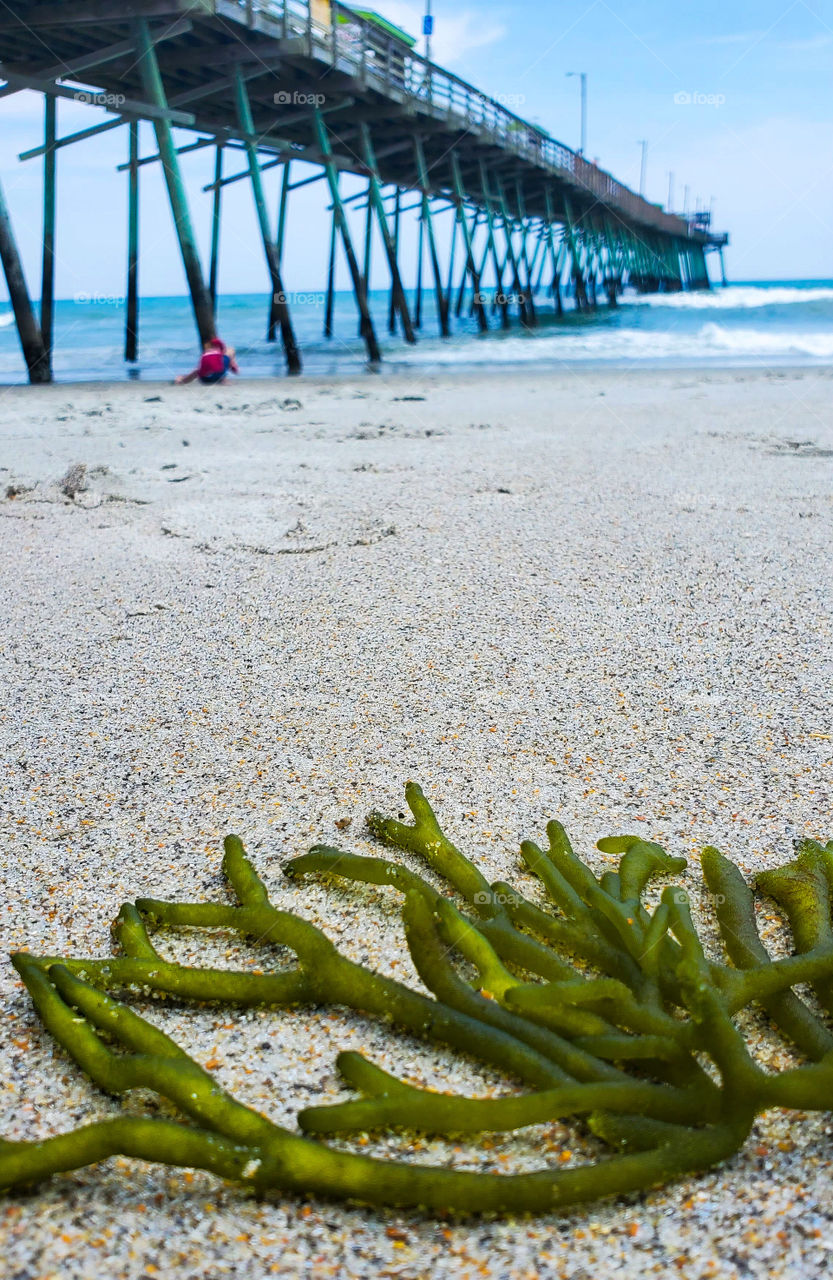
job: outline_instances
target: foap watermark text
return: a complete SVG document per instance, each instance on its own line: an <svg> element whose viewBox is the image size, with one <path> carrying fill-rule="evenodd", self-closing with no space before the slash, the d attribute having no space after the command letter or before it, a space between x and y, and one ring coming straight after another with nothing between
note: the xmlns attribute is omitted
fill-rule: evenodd
<svg viewBox="0 0 833 1280"><path fill-rule="evenodd" d="M674 96L674 104L680 106L701 106L720 107L726 104L726 95L719 93L708 93L697 91L692 92L686 91L678 91Z"/></svg>
<svg viewBox="0 0 833 1280"><path fill-rule="evenodd" d="M277 91L272 98L276 106L304 106L318 108L322 107L326 101L326 95L319 93L309 93L294 91Z"/></svg>

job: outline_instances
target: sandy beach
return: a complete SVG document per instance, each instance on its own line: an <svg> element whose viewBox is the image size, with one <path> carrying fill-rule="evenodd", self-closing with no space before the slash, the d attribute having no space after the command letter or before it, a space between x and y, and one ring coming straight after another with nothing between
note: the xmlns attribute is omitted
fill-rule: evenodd
<svg viewBox="0 0 833 1280"><path fill-rule="evenodd" d="M0 729L4 773L1 950L108 955L110 923L124 899L222 897L221 840L232 830L243 836L274 897L326 929L352 957L415 984L391 892L290 884L281 864L321 841L369 854L363 819L371 808L399 814L406 778L420 781L449 833L492 879L505 878L536 893L516 850L555 816L598 869L597 838L635 829L687 856L696 900L699 848L715 843L749 874L787 858L796 835L831 837L831 518L833 514L833 372L796 368L369 376L179 388L150 382L0 391L0 584L4 616ZM88 1277L479 1277L759 1277L828 1275L833 1247L831 1119L769 1113L737 1159L705 1176L558 1218L456 1222L287 1197L261 1201L209 1177L121 1159L63 1177L0 1205L0 1247L9 1280L84 1280ZM379 1064L424 1084L476 1093L502 1084L475 1065L337 1009L241 1012L141 1005L238 1096L290 1127L301 1106L345 1096L332 1064L339 1049L362 1047ZM0 1135L39 1138L118 1111L53 1045L9 963L0 956L3 1010L0 1062ZM408 1158L507 1172L583 1157L580 1132L556 1123L461 1145L420 1138ZM163 947L198 964L255 960L227 939L184 936ZM391 1136L361 1149L399 1152L408 1142Z"/></svg>

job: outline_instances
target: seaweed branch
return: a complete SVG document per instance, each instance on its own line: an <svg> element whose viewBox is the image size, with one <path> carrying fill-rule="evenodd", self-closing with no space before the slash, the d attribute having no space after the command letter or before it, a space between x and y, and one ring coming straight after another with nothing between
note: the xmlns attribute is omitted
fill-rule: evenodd
<svg viewBox="0 0 833 1280"><path fill-rule="evenodd" d="M703 951L684 890L667 883L656 906L646 905L645 892L656 877L680 877L687 865L658 845L630 835L599 841L600 850L618 858L618 868L598 878L576 854L559 822L547 826L547 848L524 841L520 857L539 882L542 896L535 902L504 882L492 883L447 837L419 786L407 784L412 824L370 814L369 829L381 843L419 858L424 875L391 860L319 846L286 865L287 875L399 891L406 946L428 995L354 963L309 921L275 906L237 836L226 838L222 870L236 902L175 903L147 898L123 905L111 930L118 954L103 958L12 957L45 1028L96 1086L113 1096L150 1089L179 1112L179 1120L125 1114L38 1142L0 1142L0 1187L14 1188L118 1154L206 1170L245 1187L356 1199L366 1203L465 1212L545 1212L654 1186L710 1167L739 1151L757 1114L771 1106L829 1110L833 1081L833 1033L825 1018L833 1013L833 844L802 843L792 864L758 876L757 887L782 909L795 939L795 955L773 960L756 930L754 893L731 862L713 848L703 851L703 872L715 902L726 958L718 961ZM503 1073L508 1092L488 1099L440 1093L399 1080L357 1053L340 1053L336 1066L356 1100L303 1110L295 1133L237 1101L173 1041L113 994L133 991L191 1002L271 1007L330 1004L350 1007L465 1054ZM327 1136L400 1129L443 1135L511 1130L571 1118L588 1126L614 1153L589 1165L518 1175L468 1173L351 1153L327 1145ZM168 961L157 951L152 932L178 928L228 930L268 950L280 949L277 967L258 973L196 967ZM773 1076L756 1062L736 1019L751 1004L762 1008L799 1057L798 1065ZM802 984L810 985L821 1013L794 992Z"/></svg>

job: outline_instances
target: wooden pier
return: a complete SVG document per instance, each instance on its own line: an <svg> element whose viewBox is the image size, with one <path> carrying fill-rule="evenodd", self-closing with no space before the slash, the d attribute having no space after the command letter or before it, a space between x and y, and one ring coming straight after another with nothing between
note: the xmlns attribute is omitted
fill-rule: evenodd
<svg viewBox="0 0 833 1280"><path fill-rule="evenodd" d="M9 0L0 9L0 99L28 88L45 95L45 141L20 160L43 159L44 223L40 312L33 305L0 183L0 256L31 382L51 380L59 151L113 129L125 129L128 201L125 359L135 362L139 351L140 173L147 163L161 163L199 336L203 342L214 333L224 189L239 180L251 184L269 287L268 337L282 341L288 373L300 373L302 358L283 281L288 203L293 189L322 181L332 215L325 332L332 336L336 254L346 259L369 361L381 360L381 346L368 298L374 228L380 234L390 282L389 329L413 343L422 324L423 288L434 293L439 334L451 337L454 318L470 311L482 332L496 325L535 326L543 305L561 314L567 294L578 308L613 305L626 283L643 292L709 288L706 253L722 251L728 237L713 234L706 219L680 217L651 204L580 155L444 69L420 57L394 29L327 0L82 0L77 3ZM200 255L179 156L205 147L214 153L212 238L208 263ZM113 118L60 137L55 106L61 97L103 106ZM415 208L419 221L418 285L414 299L402 281L400 228L406 210ZM355 199L341 196L341 173L363 177L364 243L356 244ZM278 226L270 222L264 174L275 168L280 182ZM140 156L138 124L151 122L157 151ZM452 217L451 235L438 236L437 219ZM292 179L299 162L315 167L312 176Z"/></svg>

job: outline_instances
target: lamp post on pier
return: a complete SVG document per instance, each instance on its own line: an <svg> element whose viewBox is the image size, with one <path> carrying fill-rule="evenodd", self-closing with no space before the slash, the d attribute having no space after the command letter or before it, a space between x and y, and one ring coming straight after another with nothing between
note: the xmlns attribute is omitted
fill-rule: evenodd
<svg viewBox="0 0 833 1280"><path fill-rule="evenodd" d="M431 63L432 51L432 39L434 27L434 21L432 9L432 0L426 0L425 5L425 14L423 24L423 32L425 43L425 58L427 62Z"/></svg>

